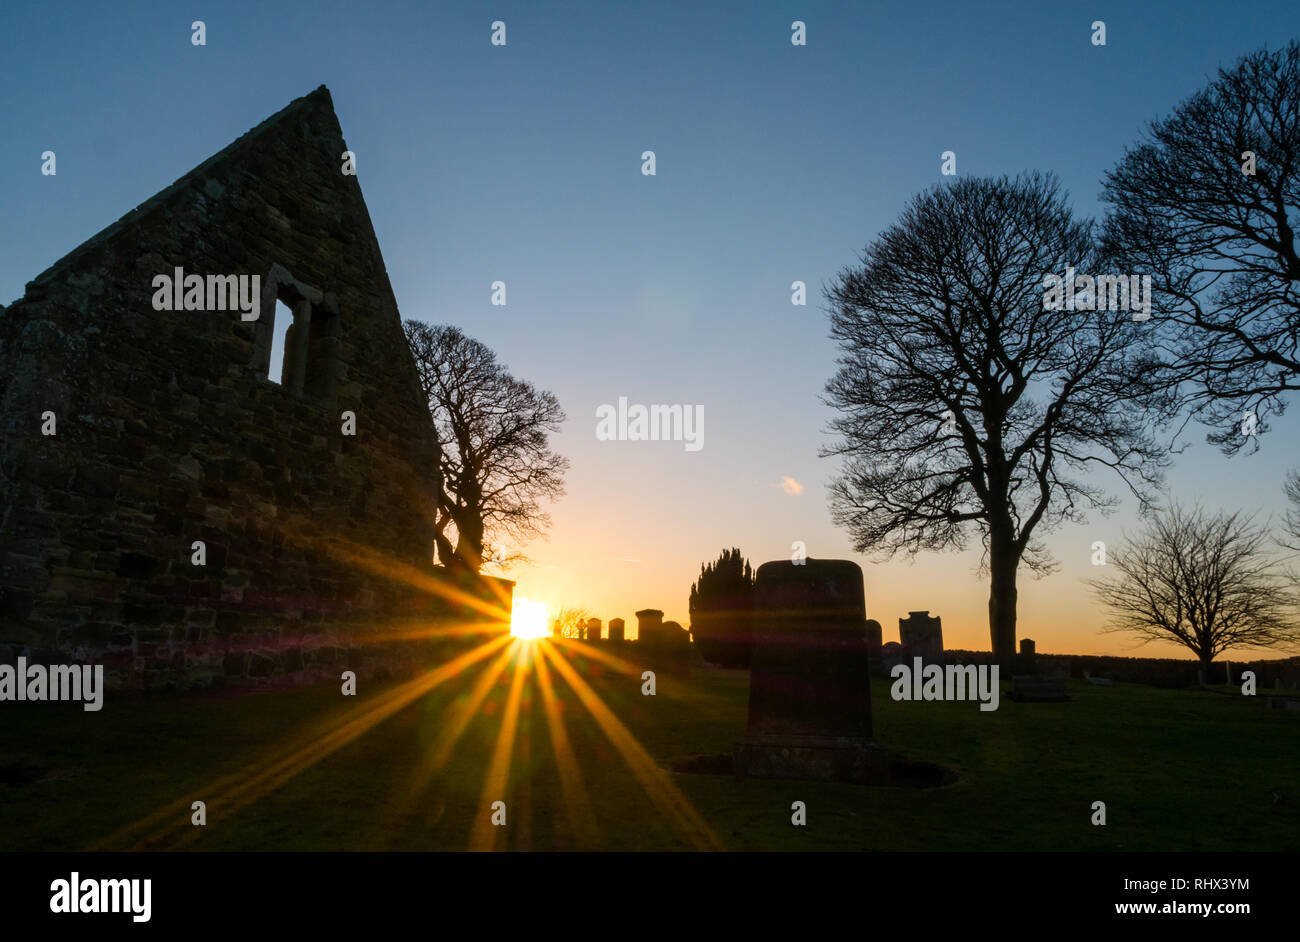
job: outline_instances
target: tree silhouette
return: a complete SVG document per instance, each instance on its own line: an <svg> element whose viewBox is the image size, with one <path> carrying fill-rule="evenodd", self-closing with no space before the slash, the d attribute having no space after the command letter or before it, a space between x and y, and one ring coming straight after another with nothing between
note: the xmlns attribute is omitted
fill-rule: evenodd
<svg viewBox="0 0 1300 942"><path fill-rule="evenodd" d="M1300 223L1300 42L1292 41L1279 51L1251 53L1175 108L1172 114L1149 125L1147 136L1106 175L1103 197L1110 205L1103 242L1107 258L1122 271L1151 274L1162 366L1147 377L1180 394L1184 405L1214 429L1208 438L1230 454L1249 443L1255 451L1268 416L1284 412L1287 394L1300 388L1300 258L1295 233Z"/></svg>
<svg viewBox="0 0 1300 942"><path fill-rule="evenodd" d="M1283 488L1288 504L1283 523L1283 528L1286 536L1279 540L1280 545L1296 554L1300 554L1300 469L1292 469L1286 476ZM1289 576L1294 588L1300 593L1300 570L1291 570ZM1300 604L1300 594L1296 601Z"/></svg>
<svg viewBox="0 0 1300 942"><path fill-rule="evenodd" d="M1292 469L1288 474L1284 483L1284 492L1289 504L1285 519L1284 526L1292 542L1283 543L1287 548L1300 552L1300 469Z"/></svg>
<svg viewBox="0 0 1300 942"><path fill-rule="evenodd" d="M1233 646L1281 646L1300 642L1300 633L1278 563L1266 550L1269 532L1238 512L1209 515L1198 507L1188 511L1176 505L1156 516L1142 535L1128 541L1107 560L1117 575L1090 581L1102 603L1113 612L1113 622L1102 631L1133 633L1147 641L1174 640L1191 650L1200 661L1199 682L1205 684L1209 665L1217 654Z"/></svg>
<svg viewBox="0 0 1300 942"><path fill-rule="evenodd" d="M550 625L552 636L565 638L580 639L585 637L586 624L589 618L594 616L592 610L585 606L562 606L556 614L551 618Z"/></svg>
<svg viewBox="0 0 1300 942"><path fill-rule="evenodd" d="M753 628L754 576L748 560L743 559L738 548L723 551L716 561L702 566L698 582L692 584L689 600L692 638L706 661L728 667L740 668L749 666Z"/></svg>
<svg viewBox="0 0 1300 942"><path fill-rule="evenodd" d="M1066 521L1081 521L1086 507L1108 510L1114 501L1076 474L1094 467L1111 468L1139 499L1148 500L1158 483L1169 453L1154 438L1155 411L1139 382L1148 326L1122 311L1046 310L1043 277L1076 265L1080 271L1099 271L1090 222L1075 220L1054 177L1035 173L1011 179L964 178L914 197L896 222L865 249L860 267L843 270L828 291L832 336L840 347L839 371L827 385L827 402L841 413L830 426L840 439L821 453L844 458L842 472L829 488L833 519L850 532L855 550L880 556L964 547L973 529L981 535L990 582L989 616L992 651L1001 659L1015 654L1017 574L1021 564L1042 575L1055 565L1034 535Z"/></svg>
<svg viewBox="0 0 1300 942"><path fill-rule="evenodd" d="M565 417L554 394L512 377L490 349L451 326L433 326L409 319L404 325L441 449L435 539L440 563L477 573L488 562L504 566L523 557L519 552L504 553L500 542L506 537L519 544L540 534L551 520L541 509L541 501L561 497L567 460L549 449L548 434L558 432Z"/></svg>

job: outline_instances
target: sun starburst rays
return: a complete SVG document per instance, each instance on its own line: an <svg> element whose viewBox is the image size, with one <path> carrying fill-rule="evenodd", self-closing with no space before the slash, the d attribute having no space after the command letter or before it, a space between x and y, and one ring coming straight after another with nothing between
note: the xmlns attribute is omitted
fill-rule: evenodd
<svg viewBox="0 0 1300 942"><path fill-rule="evenodd" d="M390 828L435 792L440 777L455 760L470 726L489 715L500 716L475 805L467 846L474 851L529 843L518 832L526 828L533 775L540 774L528 755L534 710L545 721L562 807L555 817L565 831L560 843L587 850L601 847L601 830L570 729L575 722L593 721L671 829L698 849L722 849L722 842L670 778L571 662L582 657L635 679L639 668L605 652L544 637L534 640L504 634L498 621L495 637L410 680L394 685L295 735L251 761L235 764L229 773L192 790L179 800L94 842L88 849L184 847L201 841L208 828L190 826L190 803L196 797L206 801L210 823L229 819L275 792L291 788L302 773L330 758L384 722L441 688L454 692L462 684L466 692L452 697L436 716L437 733L408 774L376 774L377 804ZM483 625L425 625L382 635L387 640L458 636L483 630ZM493 825L494 802L502 802L515 816L504 828ZM509 685L498 715L489 698L503 685ZM566 722L566 704L582 709ZM459 761L477 761L467 753Z"/></svg>

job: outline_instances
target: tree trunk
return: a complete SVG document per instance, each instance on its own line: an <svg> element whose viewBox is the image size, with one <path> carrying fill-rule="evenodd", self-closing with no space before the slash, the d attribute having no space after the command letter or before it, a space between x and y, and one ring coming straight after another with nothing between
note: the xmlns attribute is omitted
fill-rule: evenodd
<svg viewBox="0 0 1300 942"><path fill-rule="evenodd" d="M1211 662L1211 658L1206 656L1202 656L1198 668L1198 684L1202 687L1208 686L1209 670Z"/></svg>
<svg viewBox="0 0 1300 942"><path fill-rule="evenodd" d="M457 562L453 545L442 530L435 530L434 535L435 546L438 563L448 569L455 567Z"/></svg>
<svg viewBox="0 0 1300 942"><path fill-rule="evenodd" d="M989 608L989 616L992 650L995 662L1006 667L1010 666L1016 652L1016 622L1017 594L1016 579L1019 557L1008 537L991 536L989 557L991 577Z"/></svg>
<svg viewBox="0 0 1300 942"><path fill-rule="evenodd" d="M484 528L482 518L470 510L457 520L458 538L456 549L456 555L463 565L475 573L481 572L482 562Z"/></svg>

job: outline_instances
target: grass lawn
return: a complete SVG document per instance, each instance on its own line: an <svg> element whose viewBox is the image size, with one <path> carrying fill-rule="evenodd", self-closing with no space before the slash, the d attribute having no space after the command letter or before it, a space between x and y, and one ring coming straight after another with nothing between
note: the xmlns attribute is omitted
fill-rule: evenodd
<svg viewBox="0 0 1300 942"><path fill-rule="evenodd" d="M109 697L98 714L71 704L5 704L0 734L0 850L153 849L269 850L676 849L717 846L735 850L1295 850L1300 844L1300 713L1267 709L1247 697L1070 682L1070 703L1020 704L1003 694L998 711L981 712L975 702L893 702L885 678L872 678L876 739L895 757L942 764L960 776L954 784L928 789L759 780L672 771L683 759L728 754L745 729L748 674L697 667L688 682L660 676L656 697L642 696L640 674L572 654L544 678L489 656L428 690L403 682L361 684L357 697L341 697L338 686L197 696ZM207 802L207 826L191 826L191 802ZM791 802L806 803L807 826L791 826ZM495 800L506 802L506 827L489 824ZM1107 826L1090 824L1094 801L1106 802Z"/></svg>

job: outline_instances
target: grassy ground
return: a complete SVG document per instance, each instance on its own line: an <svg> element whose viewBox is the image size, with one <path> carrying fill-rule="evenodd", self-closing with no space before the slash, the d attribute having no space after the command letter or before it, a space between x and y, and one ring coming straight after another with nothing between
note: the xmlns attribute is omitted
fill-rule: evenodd
<svg viewBox="0 0 1300 942"><path fill-rule="evenodd" d="M342 697L336 687L198 697L113 698L96 714L70 704L5 704L0 731L0 850L168 848L235 850L688 849L715 845L737 850L1293 850L1300 846L1300 713L1267 709L1247 698L1123 685L1097 687L1071 681L1069 703L1019 704L1004 696L997 712L980 712L976 703L893 702L884 679L873 682L876 738L895 756L945 765L959 772L957 783L937 788L870 788L821 783L737 780L728 775L672 772L681 759L730 753L746 724L747 674L697 667L688 683L660 676L657 697L642 696L640 674L571 655L572 685L555 666L548 670L557 725L548 722L546 689L533 670L516 682L513 663L486 684L491 656L426 692L398 683L363 685L356 697ZM506 801L506 827L490 827L491 801ZM207 801L207 826L189 824L194 800ZM806 804L807 826L791 826L791 802ZM1090 824L1094 801L1106 802L1106 827ZM572 762L557 762L554 730L563 728L559 751L572 750Z"/></svg>

